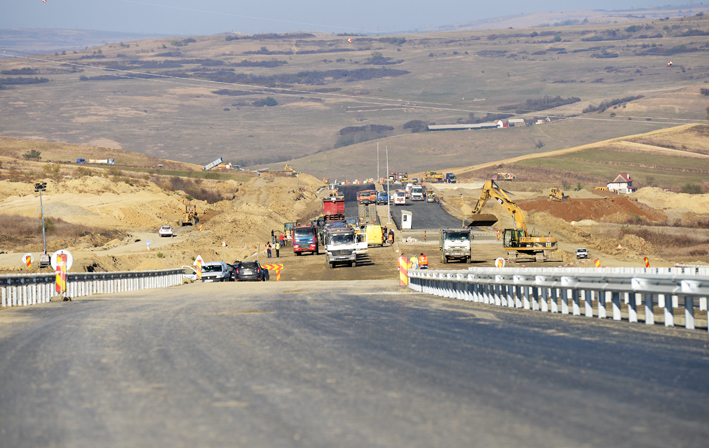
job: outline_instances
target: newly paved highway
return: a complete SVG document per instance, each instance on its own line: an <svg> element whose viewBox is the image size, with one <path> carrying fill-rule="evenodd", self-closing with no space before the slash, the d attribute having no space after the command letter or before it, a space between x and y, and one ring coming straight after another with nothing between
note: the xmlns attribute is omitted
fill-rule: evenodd
<svg viewBox="0 0 709 448"><path fill-rule="evenodd" d="M257 447L704 447L709 437L709 336L706 332L671 329L503 309L403 292L389 281L275 282L248 284L197 284L147 292L126 293L0 311L0 447L155 447L234 446Z"/></svg>

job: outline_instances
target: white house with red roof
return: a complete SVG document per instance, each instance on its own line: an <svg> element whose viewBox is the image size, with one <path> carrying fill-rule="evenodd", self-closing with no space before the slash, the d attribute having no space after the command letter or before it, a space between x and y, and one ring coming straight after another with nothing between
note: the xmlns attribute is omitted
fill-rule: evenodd
<svg viewBox="0 0 709 448"><path fill-rule="evenodd" d="M619 193L628 194L635 192L637 189L637 187L632 186L632 181L631 176L627 173L619 173L613 181L607 184L608 190Z"/></svg>

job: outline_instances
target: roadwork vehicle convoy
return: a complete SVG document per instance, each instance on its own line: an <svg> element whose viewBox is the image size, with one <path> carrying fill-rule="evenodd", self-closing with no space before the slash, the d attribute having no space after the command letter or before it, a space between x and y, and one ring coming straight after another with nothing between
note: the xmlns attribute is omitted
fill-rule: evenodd
<svg viewBox="0 0 709 448"><path fill-rule="evenodd" d="M557 239L551 236L533 236L527 232L526 219L522 211L492 179L484 184L481 194L472 213L470 226L491 226L498 221L497 216L490 214L480 214L481 211L489 199L493 198L509 212L513 220L513 229L503 229L503 246L507 253L509 259L513 261L523 259L540 262L545 261L561 261L561 257L558 253Z"/></svg>
<svg viewBox="0 0 709 448"><path fill-rule="evenodd" d="M452 260L459 260L465 263L470 263L471 259L471 241L473 237L470 229L441 229L439 237L439 246L441 254L441 261L445 264Z"/></svg>
<svg viewBox="0 0 709 448"><path fill-rule="evenodd" d="M351 267L356 267L356 249L355 232L350 226L339 228L341 227L327 229L325 233L326 266L333 269L336 264L347 264Z"/></svg>
<svg viewBox="0 0 709 448"><path fill-rule="evenodd" d="M297 226L293 227L293 250L297 257L306 252L312 253L316 255L319 255L318 233L317 229L311 226L304 226Z"/></svg>

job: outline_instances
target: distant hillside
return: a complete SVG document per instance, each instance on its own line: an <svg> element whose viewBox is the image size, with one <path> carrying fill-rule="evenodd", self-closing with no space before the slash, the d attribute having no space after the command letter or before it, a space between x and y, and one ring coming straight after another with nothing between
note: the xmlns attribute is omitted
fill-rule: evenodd
<svg viewBox="0 0 709 448"><path fill-rule="evenodd" d="M584 10L562 11L541 11L524 14L514 14L469 22L455 24L429 28L420 31L423 32L436 32L520 28L579 25L584 24L621 24L634 22L691 16L700 12L708 12L709 6L703 5L678 5L650 8L642 8L627 10Z"/></svg>
<svg viewBox="0 0 709 448"><path fill-rule="evenodd" d="M75 50L98 46L110 42L134 41L152 38L169 37L165 35L126 33L92 30L48 29L0 29L0 48L7 50L45 53L66 50Z"/></svg>
<svg viewBox="0 0 709 448"><path fill-rule="evenodd" d="M4 104L0 111L0 136L115 148L159 158L204 165L218 158L245 167L293 165L298 170L329 177L374 177L377 172L372 153L387 146L398 171L413 171L469 165L562 148L705 120L706 98L701 92L709 75L709 13L687 17L641 21L630 24L589 24L515 29L376 36L327 35L311 33L245 35L233 33L205 36L112 42L92 48L57 52L49 55L0 59L0 87ZM502 118L520 118L531 124L543 119L545 125L481 131L428 132L428 125L476 124Z"/></svg>

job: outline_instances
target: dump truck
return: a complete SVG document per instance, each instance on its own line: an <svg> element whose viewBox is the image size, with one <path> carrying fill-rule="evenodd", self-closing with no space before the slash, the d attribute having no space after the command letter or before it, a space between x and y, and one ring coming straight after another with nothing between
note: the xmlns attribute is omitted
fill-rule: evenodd
<svg viewBox="0 0 709 448"><path fill-rule="evenodd" d="M439 183L444 181L444 176L442 173L438 173L434 171L429 171L424 173L423 178L425 182L435 182Z"/></svg>
<svg viewBox="0 0 709 448"><path fill-rule="evenodd" d="M196 206L189 204L185 204L185 211L182 217L179 221L180 226L192 225L192 226L196 225L199 221L198 214Z"/></svg>
<svg viewBox="0 0 709 448"><path fill-rule="evenodd" d="M318 255L319 253L318 231L316 227L305 225L300 226L296 226L292 228L293 234L293 250L297 257L298 256L305 252L309 252Z"/></svg>
<svg viewBox="0 0 709 448"><path fill-rule="evenodd" d="M558 247L556 238L549 235L545 236L532 236L527 229L526 219L523 212L493 180L489 180L484 184L481 194L473 210L469 226L491 226L498 221L496 215L480 213L490 198L494 198L496 202L503 206L512 217L513 221L513 228L503 230L503 246L507 253L509 259L513 261L523 259L540 262L547 261L561 261L561 255L557 252Z"/></svg>
<svg viewBox="0 0 709 448"><path fill-rule="evenodd" d="M344 198L337 196L325 198L323 200L323 213L324 221L328 221L345 220L345 203Z"/></svg>
<svg viewBox="0 0 709 448"><path fill-rule="evenodd" d="M345 263L352 267L356 267L356 248L355 233L353 229L349 227L337 228L327 229L324 236L326 253L326 266L333 269L336 264L341 264ZM365 244L366 247L366 239Z"/></svg>
<svg viewBox="0 0 709 448"><path fill-rule="evenodd" d="M440 229L439 240L439 247L441 254L441 261L445 264L452 260L458 260L464 263L470 263L471 259L471 243L473 236L470 228L466 229Z"/></svg>

